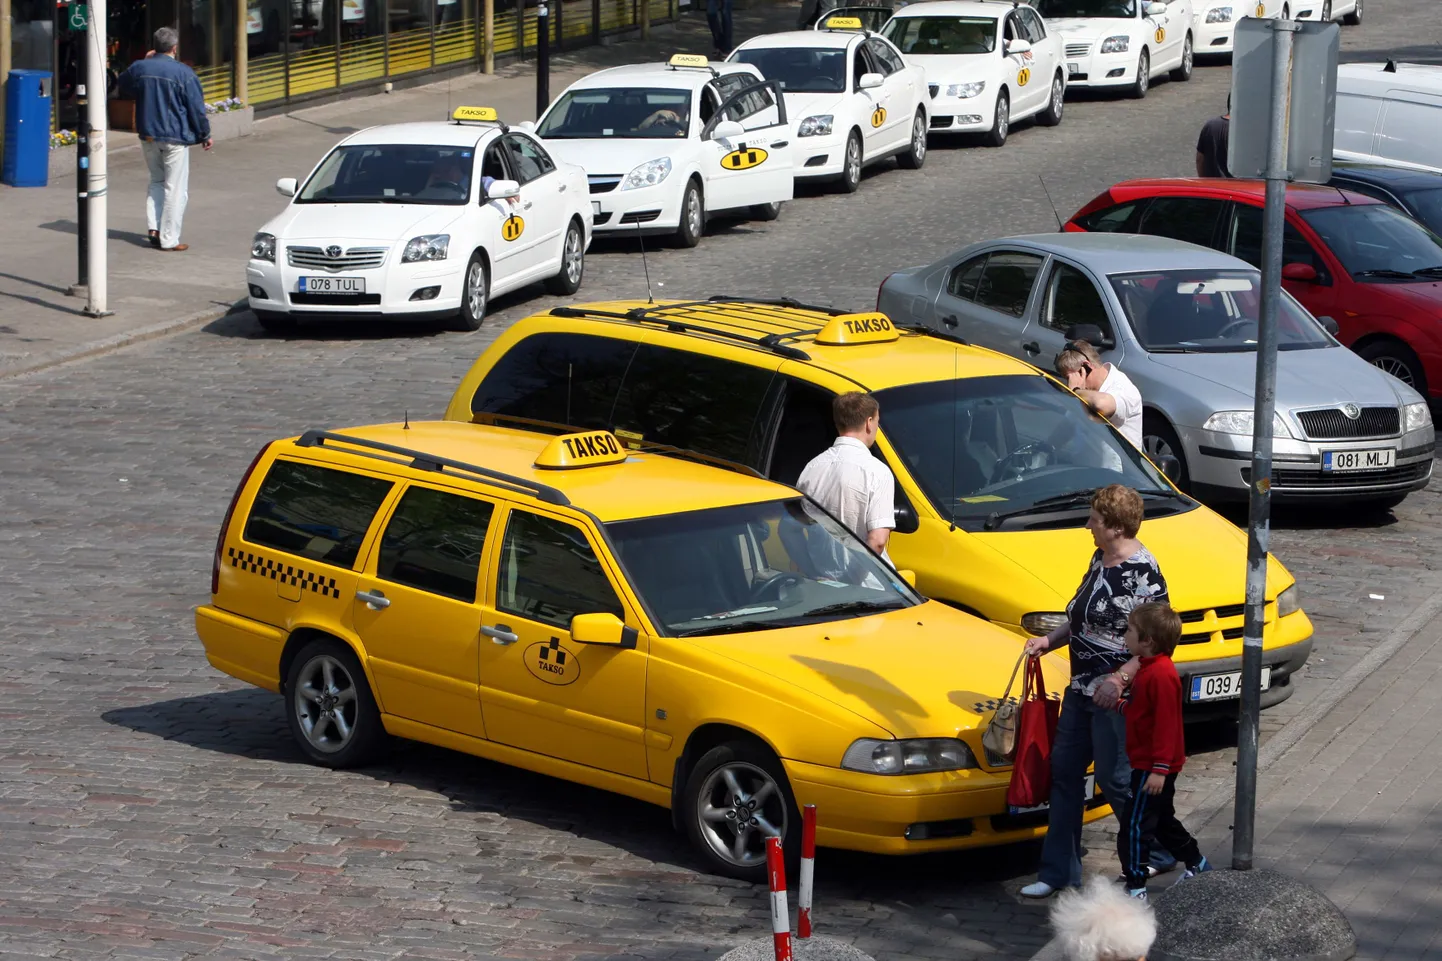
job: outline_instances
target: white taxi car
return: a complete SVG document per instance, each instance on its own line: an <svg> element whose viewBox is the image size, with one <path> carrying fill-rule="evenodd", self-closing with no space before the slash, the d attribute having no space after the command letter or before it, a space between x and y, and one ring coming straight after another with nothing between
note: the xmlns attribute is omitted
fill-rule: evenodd
<svg viewBox="0 0 1442 961"><path fill-rule="evenodd" d="M839 179L843 190L850 193L859 188L862 166L897 155L903 168L919 169L925 161L929 120L928 95L923 68L907 64L892 42L863 28L860 18L834 15L822 20L815 30L784 32L756 37L738 46L728 60L753 66L783 89L794 136L797 179Z"/></svg>
<svg viewBox="0 0 1442 961"><path fill-rule="evenodd" d="M882 34L899 49L907 63L924 68L930 97L931 132L986 133L985 142L992 147L1004 145L1012 122L1034 116L1041 125L1054 126L1062 121L1066 83L1062 40L1029 5L1012 6L989 0L934 0L901 8L883 27Z"/></svg>
<svg viewBox="0 0 1442 961"><path fill-rule="evenodd" d="M1033 4L1052 30L1062 34L1069 85L1090 88L1126 88L1134 99L1145 97L1153 77L1169 70L1173 80L1184 81L1191 79L1195 50L1192 0L1040 0Z"/></svg>
<svg viewBox="0 0 1442 961"><path fill-rule="evenodd" d="M764 80L756 69L742 64L710 64L704 56L679 54L667 62L602 69L572 85L553 102L535 126L535 133L556 156L583 166L588 176L594 230L600 233L674 233L680 246L695 247L703 234L708 213L742 210L761 220L773 220L793 193L792 149L785 104L777 85Z"/></svg>
<svg viewBox="0 0 1442 961"><path fill-rule="evenodd" d="M1202 0L1194 9L1195 53L1201 55L1233 53L1236 22L1244 17L1267 18L1289 18L1293 9L1291 0ZM1320 9L1323 3L1332 0L1297 0L1301 7Z"/></svg>
<svg viewBox="0 0 1442 961"><path fill-rule="evenodd" d="M534 137L500 123L491 107L459 107L452 122L414 122L373 127L341 140L299 186L294 178L279 179L276 190L292 201L255 234L246 271L250 307L265 330L286 331L303 319L375 318L443 321L459 329L474 330L481 325L490 297L542 280L556 294L573 294L581 285L592 223L583 169L554 159Z"/></svg>

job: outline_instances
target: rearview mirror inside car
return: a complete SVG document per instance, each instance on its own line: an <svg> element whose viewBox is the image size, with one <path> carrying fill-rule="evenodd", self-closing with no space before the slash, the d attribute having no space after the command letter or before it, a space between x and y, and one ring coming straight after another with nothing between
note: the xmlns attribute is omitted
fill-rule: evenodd
<svg viewBox="0 0 1442 961"><path fill-rule="evenodd" d="M281 196L288 197L294 197L297 191L298 185L296 178L288 178L280 178L276 183L276 190Z"/></svg>
<svg viewBox="0 0 1442 961"><path fill-rule="evenodd" d="M858 82L858 86L861 90L880 88L884 82L884 78L882 74L878 73L865 73L860 78Z"/></svg>
<svg viewBox="0 0 1442 961"><path fill-rule="evenodd" d="M616 615L609 613L589 613L576 615L572 619L570 628L571 640L577 643L635 649L637 636L636 630L626 627Z"/></svg>
<svg viewBox="0 0 1442 961"><path fill-rule="evenodd" d="M746 132L745 127L739 122L732 120L723 120L715 125L711 133L711 140L730 140L742 137Z"/></svg>
<svg viewBox="0 0 1442 961"><path fill-rule="evenodd" d="M520 184L513 180L494 180L485 191L485 200L500 200L513 198L519 195Z"/></svg>

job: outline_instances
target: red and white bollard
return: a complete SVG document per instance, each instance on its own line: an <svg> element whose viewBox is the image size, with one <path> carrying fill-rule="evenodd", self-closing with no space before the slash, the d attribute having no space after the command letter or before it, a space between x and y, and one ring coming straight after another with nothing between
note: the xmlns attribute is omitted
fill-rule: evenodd
<svg viewBox="0 0 1442 961"><path fill-rule="evenodd" d="M771 914L776 961L792 961L790 925L783 851L780 838L770 837L767 841L767 864L770 892Z"/></svg>
<svg viewBox="0 0 1442 961"><path fill-rule="evenodd" d="M814 877L816 814L816 805L806 805L803 810L802 841L798 903L798 938L807 939L811 937L811 913Z"/></svg>

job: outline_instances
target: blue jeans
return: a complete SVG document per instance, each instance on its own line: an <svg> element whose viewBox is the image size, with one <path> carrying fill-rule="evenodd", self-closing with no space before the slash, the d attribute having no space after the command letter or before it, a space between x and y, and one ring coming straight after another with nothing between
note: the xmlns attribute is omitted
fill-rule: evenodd
<svg viewBox="0 0 1442 961"><path fill-rule="evenodd" d="M716 50L728 55L733 47L732 22L733 0L707 0L707 17Z"/></svg>

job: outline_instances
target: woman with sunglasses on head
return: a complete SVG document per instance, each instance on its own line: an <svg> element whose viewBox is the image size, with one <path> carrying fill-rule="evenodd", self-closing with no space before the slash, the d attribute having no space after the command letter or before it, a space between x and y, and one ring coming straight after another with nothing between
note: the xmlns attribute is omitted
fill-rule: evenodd
<svg viewBox="0 0 1442 961"><path fill-rule="evenodd" d="M1055 359L1055 369L1058 376L1098 414L1110 422L1140 450L1142 444L1143 407L1139 390L1128 377L1109 363L1103 363L1096 349L1087 340L1069 341Z"/></svg>

